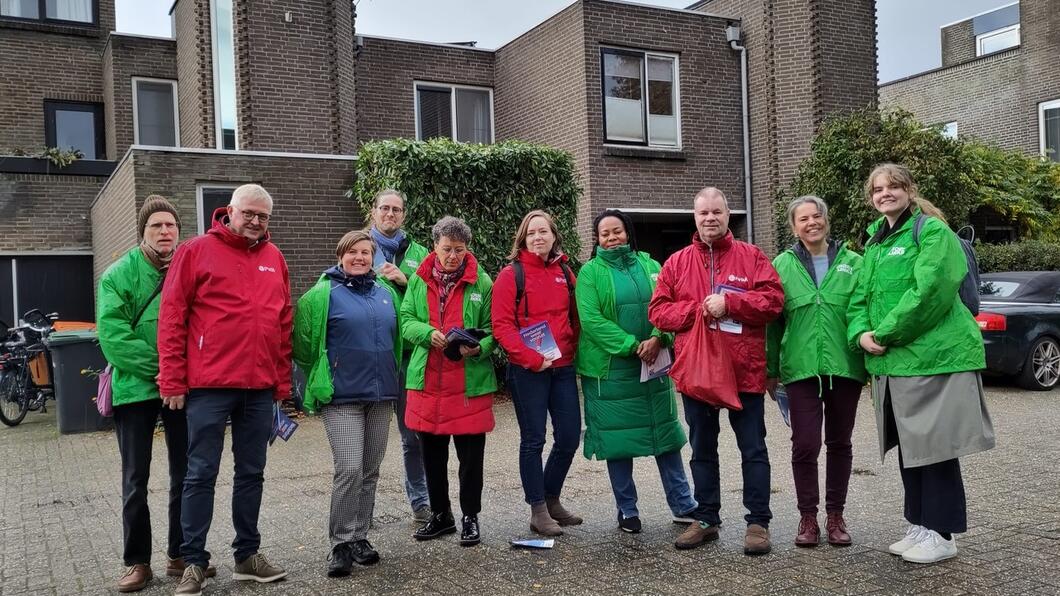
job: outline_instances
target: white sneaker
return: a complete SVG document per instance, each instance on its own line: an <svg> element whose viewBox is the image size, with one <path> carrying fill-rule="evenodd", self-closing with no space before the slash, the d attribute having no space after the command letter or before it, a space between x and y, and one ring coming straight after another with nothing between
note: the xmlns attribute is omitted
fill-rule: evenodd
<svg viewBox="0 0 1060 596"><path fill-rule="evenodd" d="M939 533L931 530L925 530L923 537L917 544L903 553L902 558L906 561L916 563L932 563L955 557L957 553L956 541L954 537L948 540L944 539Z"/></svg>
<svg viewBox="0 0 1060 596"><path fill-rule="evenodd" d="M905 537L901 540L890 545L889 552L895 555L901 555L921 541L924 537L924 534L929 531L925 527L918 525L911 525L908 529Z"/></svg>

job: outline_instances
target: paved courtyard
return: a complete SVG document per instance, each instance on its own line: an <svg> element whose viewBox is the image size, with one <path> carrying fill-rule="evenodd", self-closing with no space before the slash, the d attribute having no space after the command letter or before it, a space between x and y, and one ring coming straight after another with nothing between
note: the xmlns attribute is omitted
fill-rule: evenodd
<svg viewBox="0 0 1060 596"><path fill-rule="evenodd" d="M564 493L567 505L587 518L584 525L568 529L552 551L512 550L507 541L530 535L517 470L518 432L511 403L497 404L497 429L488 437L481 547L460 549L453 537L422 544L411 539L413 526L403 493L399 437L393 430L380 484L372 541L382 555L381 565L355 569L351 578L330 580L324 575L332 459L320 420L305 418L291 442L270 447L261 524L263 551L290 571L289 579L272 585L249 585L231 580L230 455L226 454L209 545L219 570L207 594L593 594L838 594L1060 594L1060 479L1057 448L1060 443L1060 392L1033 393L992 385L988 397L1000 447L963 460L969 505L969 532L958 537L960 557L937 565L917 567L887 553L885 548L903 532L900 483L894 456L879 464L871 405L864 396L855 433L855 462L846 517L856 544L847 548L796 549L792 543L798 520L791 474L789 433L774 408L767 415L773 484L773 554L755 559L742 555L743 528L738 453L730 431L722 426L723 524L720 541L693 551L676 551L671 544L682 528L671 523L653 462L639 459L636 470L644 532L634 536L619 532L604 463L577 457ZM108 594L121 569L119 457L112 433L58 435L53 410L47 414L31 413L20 427L0 431L0 594ZM165 442L158 436L151 484L156 574L164 569ZM144 594L170 594L176 580L157 576Z"/></svg>

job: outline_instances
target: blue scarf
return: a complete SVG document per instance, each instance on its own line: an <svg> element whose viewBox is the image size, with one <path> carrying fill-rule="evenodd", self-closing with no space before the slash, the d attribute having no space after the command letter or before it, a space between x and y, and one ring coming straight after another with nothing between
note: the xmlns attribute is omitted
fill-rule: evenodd
<svg viewBox="0 0 1060 596"><path fill-rule="evenodd" d="M385 261L396 264L395 262L396 254L405 238L405 232L400 229L395 233L393 237L387 237L374 226L370 229L370 233Z"/></svg>

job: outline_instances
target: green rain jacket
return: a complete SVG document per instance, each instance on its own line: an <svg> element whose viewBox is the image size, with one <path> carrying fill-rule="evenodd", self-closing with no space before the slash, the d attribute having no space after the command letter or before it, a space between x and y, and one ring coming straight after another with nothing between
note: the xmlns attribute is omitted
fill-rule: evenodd
<svg viewBox="0 0 1060 596"><path fill-rule="evenodd" d="M971 313L960 300L958 290L967 272L965 256L953 231L941 220L929 216L924 222L918 247L913 237L913 229L918 209L908 211L896 221L896 229L890 231L883 217L868 228L870 239L866 246L862 272L848 311L848 342L852 348L860 350L859 339L864 332L874 331L877 342L889 349L878 357L865 352L866 368L872 375L922 376L979 370L985 368L985 350L980 330Z"/></svg>
<svg viewBox="0 0 1060 596"><path fill-rule="evenodd" d="M307 376L302 407L308 413L315 413L323 406L331 402L334 390L326 344L328 318L330 303L331 282L326 274L321 276L316 284L299 299L294 320L292 348L293 359ZM397 318L394 341L395 358L399 369L402 361L401 314L401 294L393 283L378 275L375 281L391 294Z"/></svg>
<svg viewBox="0 0 1060 596"><path fill-rule="evenodd" d="M96 322L99 342L106 359L112 366L112 405L117 406L160 398L159 390L155 379L158 374L157 327L160 296L155 296L139 320L135 329L131 327L132 320L144 305L157 287L162 275L147 259L138 246L127 252L108 268L101 277L97 294Z"/></svg>
<svg viewBox="0 0 1060 596"><path fill-rule="evenodd" d="M785 303L782 315L767 328L767 376L788 383L815 377L838 376L864 382L866 376L862 349L851 349L847 341L847 311L851 296L857 287L862 265L862 256L830 240L828 254L828 271L818 287L809 252L798 242L772 260L784 287Z"/></svg>

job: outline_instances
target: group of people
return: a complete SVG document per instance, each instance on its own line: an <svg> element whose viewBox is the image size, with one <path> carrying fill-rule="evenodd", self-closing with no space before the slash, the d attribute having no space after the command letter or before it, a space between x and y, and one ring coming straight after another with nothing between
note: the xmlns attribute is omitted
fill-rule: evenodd
<svg viewBox="0 0 1060 596"><path fill-rule="evenodd" d="M471 251L473 232L463 220L446 215L432 227L430 250L405 235L406 196L392 189L376 195L369 229L347 232L336 245L335 264L293 305L286 263L267 233L274 205L266 189L249 183L234 190L230 205L214 212L212 229L177 248L181 220L176 209L161 196L147 197L137 217L142 241L109 268L100 280L97 320L101 346L113 369L113 400L123 479L124 573L117 585L122 593L142 589L152 577L147 485L154 427L161 416L170 461L168 575L181 577L175 594L196 595L215 572L206 545L226 425L230 418L233 458L234 579L272 582L287 574L259 552L258 521L267 449L277 402L290 399L292 359L307 375L302 409L323 419L334 462L327 574L338 578L381 559L367 538L392 414L397 413L405 465L405 487L420 541L457 533L462 547L479 544L486 436L494 427L493 397L498 387L492 354L500 348L508 357L506 376L520 430L519 469L532 532L551 537L584 520L560 501L565 480L580 443L587 458L605 459L615 502L617 526L627 533L642 531L632 459L654 456L673 521L688 524L674 547L687 550L717 539L722 524L718 444L721 410L696 396L681 394L688 435L679 419L673 384L666 375L643 374L661 358L676 359L690 343L697 318L719 328L733 365L740 406L727 412L741 454L746 555L770 553L770 465L766 446L765 399L782 382L789 396L793 471L801 520L794 544L813 547L820 542L818 460L825 429L827 542L840 546L852 543L843 514L852 463L851 435L862 387L870 374L882 455L897 445L909 530L889 550L911 562L933 562L956 555L955 534L966 530L965 496L957 458L993 447L994 438L979 376L985 358L978 327L957 293L967 267L956 237L901 165L882 164L867 179L864 198L883 216L870 227L865 258L829 236L827 204L812 195L793 200L786 213L797 242L770 262L759 248L732 237L726 196L708 186L694 197L695 232L690 245L660 264L639 248L632 220L620 210L606 209L592 221L593 255L575 275L554 220L542 210L526 214L514 235L508 264L492 280ZM447 474L450 441L459 459L459 529L451 505ZM680 453L690 444L691 487ZM549 419L554 433L551 451L543 462Z"/></svg>

